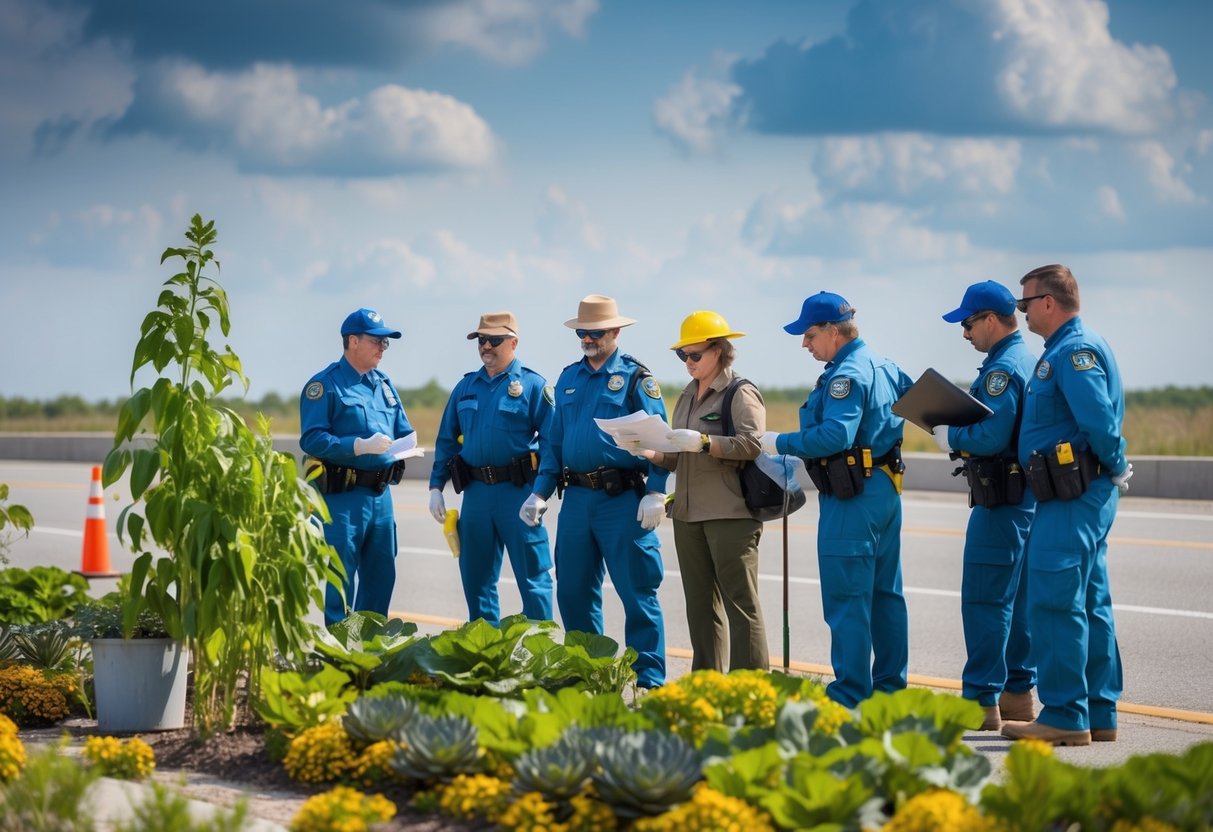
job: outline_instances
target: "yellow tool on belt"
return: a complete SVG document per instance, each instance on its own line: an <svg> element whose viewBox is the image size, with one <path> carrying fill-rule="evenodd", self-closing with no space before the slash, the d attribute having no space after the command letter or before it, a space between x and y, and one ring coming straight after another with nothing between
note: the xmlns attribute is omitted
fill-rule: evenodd
<svg viewBox="0 0 1213 832"><path fill-rule="evenodd" d="M446 513L443 528L444 535L454 557L457 558L460 556L460 541L457 527L459 512L455 509L449 509Z"/></svg>

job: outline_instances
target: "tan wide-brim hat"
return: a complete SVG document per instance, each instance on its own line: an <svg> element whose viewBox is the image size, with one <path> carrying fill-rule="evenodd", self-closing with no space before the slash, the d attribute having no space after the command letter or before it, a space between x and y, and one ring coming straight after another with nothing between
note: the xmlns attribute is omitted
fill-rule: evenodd
<svg viewBox="0 0 1213 832"><path fill-rule="evenodd" d="M517 323L514 313L507 311L484 313L480 318L478 327L467 335L468 340L476 339L479 335L491 336L500 335L517 336Z"/></svg>
<svg viewBox="0 0 1213 832"><path fill-rule="evenodd" d="M572 329L611 329L625 327L634 324L636 320L618 315L617 302L612 298L602 295L592 294L582 299L579 305L577 318L566 321L564 325Z"/></svg>

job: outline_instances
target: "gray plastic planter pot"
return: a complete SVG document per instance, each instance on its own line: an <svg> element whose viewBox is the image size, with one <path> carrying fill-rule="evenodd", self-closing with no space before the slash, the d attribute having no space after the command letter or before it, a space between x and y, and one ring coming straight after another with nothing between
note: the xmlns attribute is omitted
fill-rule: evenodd
<svg viewBox="0 0 1213 832"><path fill-rule="evenodd" d="M96 639L91 641L94 663L94 679L98 730L104 733L170 730L184 727L189 655L181 643L170 639Z"/></svg>

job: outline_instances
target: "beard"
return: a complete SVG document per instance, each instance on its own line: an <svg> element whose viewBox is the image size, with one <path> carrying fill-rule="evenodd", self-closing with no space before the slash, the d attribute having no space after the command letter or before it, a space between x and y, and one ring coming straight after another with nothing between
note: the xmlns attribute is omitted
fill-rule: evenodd
<svg viewBox="0 0 1213 832"><path fill-rule="evenodd" d="M601 344L594 342L587 344L583 342L581 345L582 352L586 357L593 358L600 356L603 351Z"/></svg>

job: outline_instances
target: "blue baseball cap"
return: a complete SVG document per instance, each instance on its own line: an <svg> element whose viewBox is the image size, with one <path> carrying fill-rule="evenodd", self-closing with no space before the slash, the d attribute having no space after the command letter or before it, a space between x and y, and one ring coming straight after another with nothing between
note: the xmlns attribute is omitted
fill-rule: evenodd
<svg viewBox="0 0 1213 832"><path fill-rule="evenodd" d="M1016 310L1016 299L1006 287L994 281L985 281L969 286L964 295L960 307L942 316L943 320L950 323L958 323L980 312L992 311L1002 315L1010 315Z"/></svg>
<svg viewBox="0 0 1213 832"><path fill-rule="evenodd" d="M341 336L365 334L380 337L401 338L402 333L385 325L380 315L372 309L362 308L350 314L344 321L341 327Z"/></svg>
<svg viewBox="0 0 1213 832"><path fill-rule="evenodd" d="M784 326L785 331L794 335L801 335L813 325L824 323L835 323L849 320L854 317L855 311L845 299L837 294L822 291L805 299L799 318L795 321Z"/></svg>

